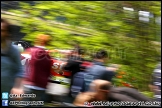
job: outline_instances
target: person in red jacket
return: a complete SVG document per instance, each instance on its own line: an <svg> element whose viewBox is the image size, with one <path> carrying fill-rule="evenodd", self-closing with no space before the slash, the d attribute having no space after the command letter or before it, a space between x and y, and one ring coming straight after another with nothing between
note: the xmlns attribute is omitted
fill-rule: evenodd
<svg viewBox="0 0 162 108"><path fill-rule="evenodd" d="M45 92L48 81L49 75L50 77L51 65L51 58L49 54L46 51L45 47L48 43L50 39L50 36L48 35L38 35L37 40L36 38L35 46L30 48L26 49L24 53L27 53L31 55L31 57L29 61L26 65L25 67L26 69L26 73L24 82L25 92L29 94L33 93L34 94L37 96L34 98L30 98L27 100L31 99L37 101L45 101Z"/></svg>

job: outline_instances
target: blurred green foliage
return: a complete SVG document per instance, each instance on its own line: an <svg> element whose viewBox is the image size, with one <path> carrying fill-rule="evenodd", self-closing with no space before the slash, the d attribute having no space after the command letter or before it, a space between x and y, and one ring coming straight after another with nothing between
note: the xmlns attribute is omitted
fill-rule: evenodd
<svg viewBox="0 0 162 108"><path fill-rule="evenodd" d="M142 93L142 94L148 97L153 99L154 95L154 93L152 92L145 91L140 93Z"/></svg>
<svg viewBox="0 0 162 108"><path fill-rule="evenodd" d="M81 1L38 1L35 6L31 6L26 3L20 2L21 10L10 10L16 13L25 15L27 17L19 19L23 27L22 32L26 33L24 40L28 40L34 42L35 36L41 33L47 34L51 35L53 40L50 44L49 49L69 49L73 46L70 44L73 40L77 40L82 47L85 48L87 54L94 53L98 49L106 49L109 53L110 58L109 63L123 64L121 71L127 72L128 77L126 78L131 78L132 76L136 79L136 83L134 83L134 86L143 91L149 90L148 85L151 79L151 74L153 69L157 63L156 58L160 53L160 45L153 42L159 40L160 41L159 35L157 39L157 32L160 32L160 25L156 24L154 19L161 16L161 1L136 1L138 2L130 1ZM150 12L154 16L149 18L149 22L139 21L139 11L146 11ZM135 9L134 11L124 10L123 7L127 7ZM125 78L124 81L129 82ZM120 82L116 80L116 84ZM83 26L85 28L79 28Z"/></svg>

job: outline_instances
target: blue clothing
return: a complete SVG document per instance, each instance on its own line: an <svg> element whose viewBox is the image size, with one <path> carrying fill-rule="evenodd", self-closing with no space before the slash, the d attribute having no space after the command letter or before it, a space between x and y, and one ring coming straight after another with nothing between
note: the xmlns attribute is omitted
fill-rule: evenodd
<svg viewBox="0 0 162 108"><path fill-rule="evenodd" d="M93 63L94 65L93 66L87 69L88 74L93 74L95 77L95 79L100 79L104 80L111 81L114 76L115 76L115 72L107 70L103 63L99 62L95 62Z"/></svg>
<svg viewBox="0 0 162 108"><path fill-rule="evenodd" d="M2 51L2 48L1 51L1 92L10 92L11 88L14 86L15 78L19 77L23 77L24 75L23 71L24 72L21 62L20 53L17 47L14 45L9 44L6 50L7 51Z"/></svg>
<svg viewBox="0 0 162 108"><path fill-rule="evenodd" d="M109 81L111 82L113 77L115 76L115 72L109 71L107 70L103 63L99 62L94 62L92 67L91 67L86 70L87 72L87 74L85 74L84 79L85 84L84 87L85 87L84 90L87 91L89 87L89 84L94 80L99 79Z"/></svg>

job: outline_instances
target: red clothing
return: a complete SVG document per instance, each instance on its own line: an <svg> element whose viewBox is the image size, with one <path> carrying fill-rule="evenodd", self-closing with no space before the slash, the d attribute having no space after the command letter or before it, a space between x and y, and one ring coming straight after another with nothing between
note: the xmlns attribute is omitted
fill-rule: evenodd
<svg viewBox="0 0 162 108"><path fill-rule="evenodd" d="M24 82L26 84L32 85L44 88L46 88L48 81L49 75L50 77L51 65L51 59L48 53L42 48L33 47L28 49L27 48L26 52L30 53L31 57L31 58L28 63L26 69L26 78Z"/></svg>

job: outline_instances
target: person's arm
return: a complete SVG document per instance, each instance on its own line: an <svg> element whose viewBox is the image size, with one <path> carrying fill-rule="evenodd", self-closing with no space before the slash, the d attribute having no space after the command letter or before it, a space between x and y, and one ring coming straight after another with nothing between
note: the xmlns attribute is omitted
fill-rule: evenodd
<svg viewBox="0 0 162 108"><path fill-rule="evenodd" d="M64 70L71 71L73 67L73 62L74 61L68 60L66 64L61 68Z"/></svg>
<svg viewBox="0 0 162 108"><path fill-rule="evenodd" d="M103 72L102 78L103 80L112 81L112 78L115 77L116 73L114 71L110 71L106 70L107 71Z"/></svg>
<svg viewBox="0 0 162 108"><path fill-rule="evenodd" d="M151 84L149 84L150 91L155 92L157 89L158 91L158 86L155 86Z"/></svg>
<svg viewBox="0 0 162 108"><path fill-rule="evenodd" d="M65 62L60 68L59 72L58 73L62 75L64 73L65 69L64 69L67 64L67 62Z"/></svg>
<svg viewBox="0 0 162 108"><path fill-rule="evenodd" d="M14 53L13 51L14 55L15 62L16 66L15 64L16 68L15 73L15 82L13 88L11 89L11 93L14 94L23 94L23 84L24 70L22 64L21 65L20 52L19 53L18 49L14 48Z"/></svg>
<svg viewBox="0 0 162 108"><path fill-rule="evenodd" d="M113 71L115 72L119 69L113 67L107 67L105 68L109 71Z"/></svg>
<svg viewBox="0 0 162 108"><path fill-rule="evenodd" d="M14 87L17 88L22 88L23 84L22 85L22 81L24 77L24 69L21 63L21 56L19 51L15 50L15 60L17 65L15 66L17 66L16 75L15 83Z"/></svg>
<svg viewBox="0 0 162 108"><path fill-rule="evenodd" d="M152 83L155 82L154 78L155 80L154 76L153 79L151 83L149 85L150 91L155 92L160 88Z"/></svg>
<svg viewBox="0 0 162 108"><path fill-rule="evenodd" d="M120 65L116 64L112 64L108 67L105 68L109 71L113 71L116 72L120 67Z"/></svg>
<svg viewBox="0 0 162 108"><path fill-rule="evenodd" d="M154 83L153 78L154 80L154 75L152 75L152 79L149 85L150 91L154 92L154 90L156 87L155 85L154 87L153 81Z"/></svg>

